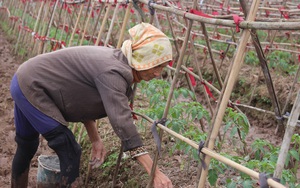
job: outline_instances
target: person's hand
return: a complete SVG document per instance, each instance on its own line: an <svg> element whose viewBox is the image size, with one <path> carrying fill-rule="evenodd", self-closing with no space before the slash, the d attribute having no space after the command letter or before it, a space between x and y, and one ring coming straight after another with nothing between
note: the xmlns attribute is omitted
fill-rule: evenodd
<svg viewBox="0 0 300 188"><path fill-rule="evenodd" d="M97 141L96 141L92 143L92 152L90 164L92 168L93 169L94 169L100 166L104 161L106 155L106 151L104 146L101 140Z"/></svg>
<svg viewBox="0 0 300 188"><path fill-rule="evenodd" d="M156 170L156 173L154 177L153 186L155 188L173 188L173 186L171 180L164 174L159 170Z"/></svg>

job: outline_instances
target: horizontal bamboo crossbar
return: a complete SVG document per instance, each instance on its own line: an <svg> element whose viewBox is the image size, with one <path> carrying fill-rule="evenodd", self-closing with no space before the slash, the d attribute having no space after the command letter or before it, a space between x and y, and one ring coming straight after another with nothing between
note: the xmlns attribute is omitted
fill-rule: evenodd
<svg viewBox="0 0 300 188"><path fill-rule="evenodd" d="M161 10L175 14L192 20L214 25L232 27L236 27L236 24L231 20L226 20L211 18L209 18L198 16L194 14L190 13L170 7L166 7L155 3L151 3L150 4L148 0L140 0L138 1L147 4L149 3L149 5L156 9ZM252 29L271 30L299 30L300 28L300 22L266 22L246 21L242 21L239 25L240 28L245 29Z"/></svg>
<svg viewBox="0 0 300 188"><path fill-rule="evenodd" d="M231 160L205 147L203 147L201 151L203 153L221 162L238 170L249 175L250 176L255 179L259 179L259 173L246 167ZM163 125L158 123L157 126L158 127L173 136L183 141L191 146L196 149L200 148L199 147L199 145L193 141L179 134ZM275 188L285 188L285 186L281 184L270 178L268 178L267 181L267 183L271 186ZM154 123L154 120L143 114L136 112L132 112L135 114L140 116L148 121L152 123Z"/></svg>

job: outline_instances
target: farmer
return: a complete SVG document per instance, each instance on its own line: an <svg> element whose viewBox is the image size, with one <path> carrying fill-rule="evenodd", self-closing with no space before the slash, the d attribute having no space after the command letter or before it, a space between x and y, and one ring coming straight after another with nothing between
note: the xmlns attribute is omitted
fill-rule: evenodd
<svg viewBox="0 0 300 188"><path fill-rule="evenodd" d="M91 165L98 166L104 161L106 151L97 131L95 120L107 116L116 134L120 138L125 152L129 151L131 158L135 159L150 173L153 162L145 148L133 122L129 102L133 94L131 86L143 80L148 81L160 75L163 69L172 58L172 49L169 39L159 30L148 23L141 23L128 30L132 40L126 40L120 50L96 46L86 46L72 47L36 56L23 63L18 69L11 82L11 94L15 102L14 114L15 118L17 148L12 165L12 187L26 187L28 182L28 175L30 163L38 148L40 133L48 142L48 146L54 150L60 159L61 179L60 188L69 186L76 187L79 183L79 170L81 151L81 147L75 140L73 133L67 128L68 122L82 122L86 128L87 132L92 144L92 160ZM173 187L170 179L157 168L155 172L154 188L168 188Z"/></svg>

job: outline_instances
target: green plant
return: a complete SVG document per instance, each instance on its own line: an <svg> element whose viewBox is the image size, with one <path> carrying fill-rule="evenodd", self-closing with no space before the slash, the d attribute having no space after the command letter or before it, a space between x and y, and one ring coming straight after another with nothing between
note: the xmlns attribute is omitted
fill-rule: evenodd
<svg viewBox="0 0 300 188"><path fill-rule="evenodd" d="M269 56L267 58L268 64L269 62L269 67L276 70L279 73L281 73L289 75L293 75L296 73L298 66L299 65L295 65L291 64L291 57L292 59L291 53L277 50L276 50L272 52L271 52Z"/></svg>
<svg viewBox="0 0 300 188"><path fill-rule="evenodd" d="M219 149L221 149L225 139L225 136L228 131L230 131L230 133L229 135L231 140L234 141L235 137L237 134L240 140L244 145L244 151L245 153L246 144L245 139L249 131L250 124L248 119L247 119L246 115L240 112L238 112L232 108L227 108L224 115L223 120L225 123L224 129L224 134L223 138L218 145Z"/></svg>
<svg viewBox="0 0 300 188"><path fill-rule="evenodd" d="M256 51L251 51L253 50L249 51L248 51L245 57L245 62L246 64L255 66L259 65L259 58L258 60Z"/></svg>

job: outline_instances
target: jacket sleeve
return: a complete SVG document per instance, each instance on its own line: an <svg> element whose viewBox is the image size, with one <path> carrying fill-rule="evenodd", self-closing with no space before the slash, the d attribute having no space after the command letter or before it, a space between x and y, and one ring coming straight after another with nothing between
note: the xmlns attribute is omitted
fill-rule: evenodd
<svg viewBox="0 0 300 188"><path fill-rule="evenodd" d="M99 92L103 102L106 113L113 128L115 132L122 142L124 147L124 151L126 151L139 147L143 145L142 141L133 122L131 115L131 110L129 106L128 98L126 95L127 90L130 86L124 77L119 73L115 71L108 71L110 72L103 73L97 77L96 81L96 86Z"/></svg>

